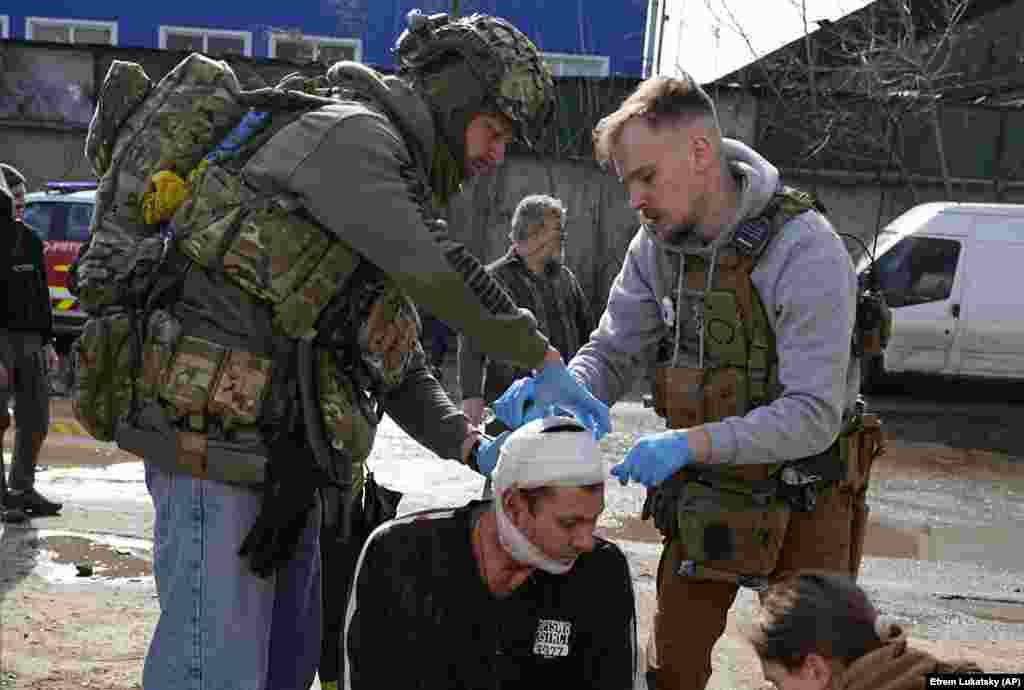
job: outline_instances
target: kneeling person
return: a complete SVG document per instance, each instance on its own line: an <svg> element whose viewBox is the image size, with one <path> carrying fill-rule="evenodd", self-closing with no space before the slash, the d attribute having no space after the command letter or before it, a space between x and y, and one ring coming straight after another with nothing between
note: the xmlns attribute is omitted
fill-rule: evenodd
<svg viewBox="0 0 1024 690"><path fill-rule="evenodd" d="M636 635L634 596L627 560L617 546L594 535L595 524L604 507L605 465L592 434L572 418L551 417L526 424L507 437L493 473L494 501L473 501L462 508L419 512L382 525L370 537L360 557L349 602L344 640L348 688L503 688L575 687L628 689L635 685Z"/></svg>

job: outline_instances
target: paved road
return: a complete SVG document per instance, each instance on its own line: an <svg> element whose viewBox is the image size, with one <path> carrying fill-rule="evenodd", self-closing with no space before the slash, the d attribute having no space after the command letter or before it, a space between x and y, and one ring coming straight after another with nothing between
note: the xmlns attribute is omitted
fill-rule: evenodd
<svg viewBox="0 0 1024 690"><path fill-rule="evenodd" d="M961 479L891 479L876 481L870 496L874 515L915 530L915 539L924 539L932 561L872 556L865 559L861 580L883 609L913 623L915 635L933 640L1024 641L1024 554L1019 547L1024 520L1024 484L965 478ZM40 487L68 501L63 516L0 533L0 550L27 566L9 581L0 583L0 599L17 596L20 588L45 576L50 582L47 596L59 596L72 566L52 563L60 547L83 547L75 534L109 544L114 554L149 559L152 512L139 465L107 465L116 452L110 445L79 438L77 425L67 418L67 405L58 403L49 448L80 446L80 461L93 467L51 467L40 474ZM909 380L871 398L871 406L884 414L890 433L900 439L998 451L1024 458L1024 391L1002 384L924 382ZM371 465L382 481L405 492L402 512L431 506L456 504L479 494L483 481L457 463L439 462L388 421L381 428ZM710 690L756 686L756 664L734 630L749 619L754 609L753 596L744 591L733 610L729 634L716 650L715 673ZM634 400L617 405L613 413L616 432L601 442L608 461L618 461L637 436L664 428L660 420ZM641 621L641 637L646 639L658 545L624 540L641 598L647 602ZM609 481L604 525L614 531L635 516L643 500L643 490ZM140 588L137 604L153 615L152 579L145 578L128 589ZM98 580L94 586L99 596L111 589ZM1024 646L1014 648L1023 657Z"/></svg>
<svg viewBox="0 0 1024 690"><path fill-rule="evenodd" d="M943 444L958 448L975 448L989 450L1024 459L1024 384L1017 382L947 380L917 376L897 376L880 391L868 397L871 407L883 413L890 433L901 440Z"/></svg>

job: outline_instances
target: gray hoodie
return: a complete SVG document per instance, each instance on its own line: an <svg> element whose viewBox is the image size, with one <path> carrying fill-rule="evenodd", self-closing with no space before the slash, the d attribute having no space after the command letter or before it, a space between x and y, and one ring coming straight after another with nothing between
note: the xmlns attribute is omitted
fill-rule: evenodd
<svg viewBox="0 0 1024 690"><path fill-rule="evenodd" d="M811 456L825 450L840 433L845 412L852 409L859 389L859 365L850 355L857 286L850 255L826 218L811 210L794 217L781 228L757 263L751 279L764 305L777 345L782 395L771 404L756 408L746 415L703 425L712 438L712 453L716 461L740 464L771 463ZM632 239L622 267L611 288L607 308L590 340L570 363L571 372L599 398L611 405L631 388L639 367L655 365L657 343L669 333L662 309L663 300L674 291L672 267L678 264L678 252L663 245L643 226ZM723 151L740 183L740 202L736 220L713 241L723 245L731 240L738 222L761 214L780 183L777 169L757 153L738 141L725 139ZM693 305L683 304L674 310L693 331ZM686 366L698 366L696 355L691 350ZM683 241L701 244L694 236Z"/></svg>

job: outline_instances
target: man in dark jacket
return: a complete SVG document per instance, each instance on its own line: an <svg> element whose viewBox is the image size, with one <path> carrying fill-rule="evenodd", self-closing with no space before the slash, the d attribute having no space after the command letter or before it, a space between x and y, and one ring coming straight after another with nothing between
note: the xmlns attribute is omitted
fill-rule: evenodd
<svg viewBox="0 0 1024 690"><path fill-rule="evenodd" d="M0 164L5 187L0 210L0 368L5 372L0 378L0 449L5 431L10 425L9 403L13 397L15 404L16 433L9 486L1 500L7 509L38 516L56 515L63 505L47 499L34 489L35 472L40 451L47 434L49 419L47 369L56 367L57 356L51 344L53 327L42 242L32 230L20 220L24 209L25 179L19 171L7 164Z"/></svg>
<svg viewBox="0 0 1024 690"><path fill-rule="evenodd" d="M507 438L494 471L495 501L475 501L458 509L423 511L386 523L372 533L361 555L348 608L344 642L347 660L346 688L400 688L404 690L580 688L626 690L636 685L635 601L626 557L615 545L593 535L604 504L605 464L592 433L570 417L549 417L526 424Z"/></svg>
<svg viewBox="0 0 1024 690"><path fill-rule="evenodd" d="M530 195L521 200L514 213L509 234L511 245L506 254L488 266L487 270L507 289L517 305L530 310L537 318L539 330L548 337L552 345L569 361L587 340L594 325L586 297L577 279L564 260L566 210L561 200L547 195ZM463 398L462 407L471 423L478 425L482 422L484 406L493 402L517 379L529 375L530 371L488 356L465 337L459 337L459 380ZM496 418L486 426L488 434L497 435L508 428Z"/></svg>

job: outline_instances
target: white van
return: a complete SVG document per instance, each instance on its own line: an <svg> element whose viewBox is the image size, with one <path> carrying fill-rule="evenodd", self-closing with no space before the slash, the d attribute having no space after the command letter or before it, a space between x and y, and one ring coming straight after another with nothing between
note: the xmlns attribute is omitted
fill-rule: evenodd
<svg viewBox="0 0 1024 690"><path fill-rule="evenodd" d="M918 205L895 219L879 235L876 252L877 281L893 312L893 332L883 358L865 363L865 382L869 388L886 372L911 372L952 376L1024 379L1024 205L937 202ZM862 258L858 267L862 280L866 279L867 258Z"/></svg>

